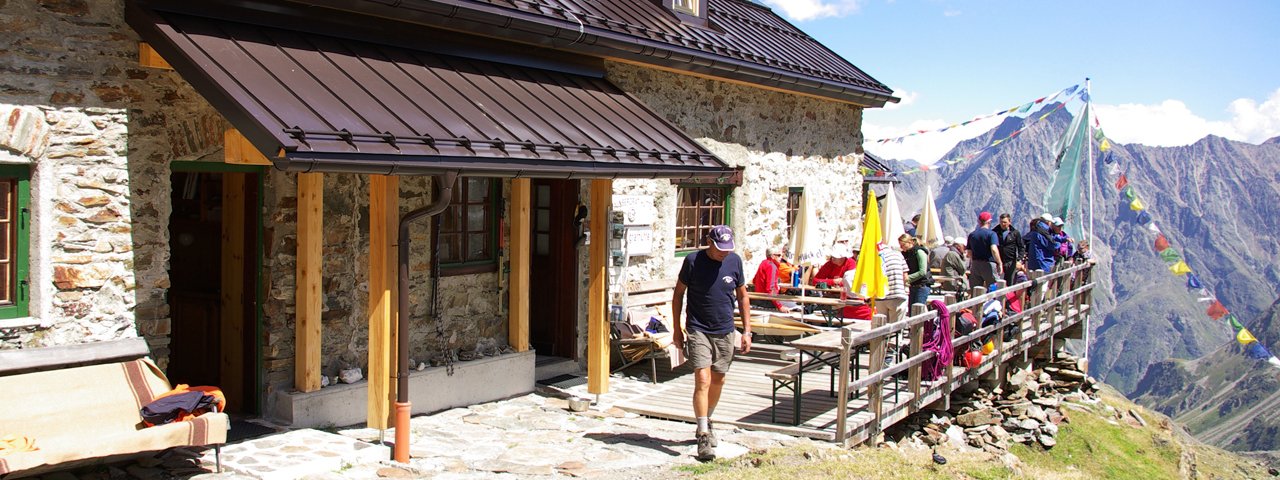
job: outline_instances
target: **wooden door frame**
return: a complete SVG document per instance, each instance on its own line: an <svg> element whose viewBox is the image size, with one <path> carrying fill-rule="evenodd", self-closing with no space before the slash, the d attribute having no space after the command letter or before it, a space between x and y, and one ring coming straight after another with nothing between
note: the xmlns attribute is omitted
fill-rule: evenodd
<svg viewBox="0 0 1280 480"><path fill-rule="evenodd" d="M263 288L264 248L264 219L261 213L264 206L267 169L261 166L191 161L174 161L169 164L171 173L251 173L259 175L256 187L258 200L252 211L258 212L252 234L256 248L252 253L252 262L246 262L246 268L252 268L254 280L254 298L252 359L254 376L246 391L246 396L252 397L252 406L243 410L262 413L265 406L263 394L265 388L262 349L262 340L265 293Z"/></svg>
<svg viewBox="0 0 1280 480"><path fill-rule="evenodd" d="M573 219L573 206L581 203L580 192L581 184L580 180L564 179L533 179L529 188L531 214L537 211L536 200L538 182L544 182L550 188L552 197L556 198L557 194L562 195L560 202L568 205L568 211L562 211L563 225L552 224L548 226L555 231L559 225L563 242L557 243L553 241L549 248L548 257L558 259L571 264L558 269L560 278L552 280L550 287L555 291L552 308L557 311L566 310L550 327L550 334L552 344L560 344L562 339L568 344L560 351L564 358L579 359L578 319L580 299L576 281L579 261L576 240L576 233L572 231ZM536 224L535 215L531 215L529 225L531 250L536 239L533 230ZM565 205L559 205L553 200L549 208L554 210ZM526 290L526 295L534 295L531 283ZM558 281L565 283L565 288L560 288ZM553 352L545 352L544 355L557 355ZM530 311L530 323L534 320ZM534 329L530 327L531 335Z"/></svg>

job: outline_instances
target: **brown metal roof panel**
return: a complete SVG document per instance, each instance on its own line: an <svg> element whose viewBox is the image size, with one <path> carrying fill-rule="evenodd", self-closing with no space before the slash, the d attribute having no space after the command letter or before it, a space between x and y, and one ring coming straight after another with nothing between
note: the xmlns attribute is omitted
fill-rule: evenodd
<svg viewBox="0 0 1280 480"><path fill-rule="evenodd" d="M712 177L731 173L727 166L699 145L608 82L598 78L508 65L279 29L265 28L176 14L149 15L140 20L132 13L129 20L209 100L232 114L228 118L265 153L286 152L276 165L289 170L333 169L373 173L435 171L443 165L462 166L456 159L475 158L470 174L561 176Z"/></svg>

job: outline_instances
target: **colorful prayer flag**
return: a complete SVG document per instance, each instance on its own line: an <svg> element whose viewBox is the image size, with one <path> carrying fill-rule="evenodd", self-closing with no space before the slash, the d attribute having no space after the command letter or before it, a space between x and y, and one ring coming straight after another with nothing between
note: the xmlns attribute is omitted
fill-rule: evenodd
<svg viewBox="0 0 1280 480"><path fill-rule="evenodd" d="M1244 327L1238 320L1234 314L1228 313L1225 317L1226 322L1231 326L1233 330L1238 331L1244 328Z"/></svg>
<svg viewBox="0 0 1280 480"><path fill-rule="evenodd" d="M1130 204L1130 209L1134 211L1142 211L1146 208L1142 201L1138 198L1134 198Z"/></svg>
<svg viewBox="0 0 1280 480"><path fill-rule="evenodd" d="M1106 152L1111 149L1111 145L1108 139L1103 138L1099 146L1099 152Z"/></svg>
<svg viewBox="0 0 1280 480"><path fill-rule="evenodd" d="M1176 275L1183 275L1191 272L1192 271L1188 265L1184 262L1180 260L1175 264L1170 267L1169 266L1169 270Z"/></svg>
<svg viewBox="0 0 1280 480"><path fill-rule="evenodd" d="M1154 248L1157 253L1162 252L1170 247L1170 244L1166 237L1162 234L1158 234L1155 240L1154 244Z"/></svg>
<svg viewBox="0 0 1280 480"><path fill-rule="evenodd" d="M1136 199L1136 191L1132 185L1130 185L1125 187L1122 191L1122 193L1127 199L1132 200Z"/></svg>
<svg viewBox="0 0 1280 480"><path fill-rule="evenodd" d="M1161 231L1157 225L1153 222L1153 223L1147 225L1147 229L1153 233L1158 234L1162 233L1161 232Z"/></svg>
<svg viewBox="0 0 1280 480"><path fill-rule="evenodd" d="M1187 289L1200 289L1204 287L1201 281L1198 276L1193 273L1187 275Z"/></svg>
<svg viewBox="0 0 1280 480"><path fill-rule="evenodd" d="M1243 346L1247 346L1248 344L1257 342L1257 339L1251 333L1247 328L1242 328L1237 332L1236 336L1236 340Z"/></svg>
<svg viewBox="0 0 1280 480"><path fill-rule="evenodd" d="M1219 300L1214 300L1208 308L1207 307L1206 314L1215 320L1221 319L1221 318L1229 313L1223 304Z"/></svg>
<svg viewBox="0 0 1280 480"><path fill-rule="evenodd" d="M1121 190L1130 183L1129 182L1126 175L1121 174L1117 180L1115 185L1117 190Z"/></svg>
<svg viewBox="0 0 1280 480"><path fill-rule="evenodd" d="M1152 221L1152 217L1150 213L1146 211L1140 211L1137 216L1136 220L1140 225L1144 225L1149 223Z"/></svg>
<svg viewBox="0 0 1280 480"><path fill-rule="evenodd" d="M1105 139L1106 138L1104 132L1100 129L1096 129L1093 135L1095 141L1099 141L1099 142Z"/></svg>
<svg viewBox="0 0 1280 480"><path fill-rule="evenodd" d="M1280 359L1279 359L1274 356L1273 356L1267 360L1270 364L1278 368L1280 368Z"/></svg>
<svg viewBox="0 0 1280 480"><path fill-rule="evenodd" d="M1169 264L1173 264L1178 262L1182 260L1182 259L1179 253L1176 249L1168 248L1160 252L1160 256L1164 262Z"/></svg>
<svg viewBox="0 0 1280 480"><path fill-rule="evenodd" d="M1111 164L1115 162L1114 156L1113 153L1108 151L1109 152L1104 152L1103 157L1103 162L1106 164Z"/></svg>
<svg viewBox="0 0 1280 480"><path fill-rule="evenodd" d="M1245 349L1246 356L1251 359L1258 360L1266 360L1272 357L1271 353L1259 342L1255 341L1247 345Z"/></svg>

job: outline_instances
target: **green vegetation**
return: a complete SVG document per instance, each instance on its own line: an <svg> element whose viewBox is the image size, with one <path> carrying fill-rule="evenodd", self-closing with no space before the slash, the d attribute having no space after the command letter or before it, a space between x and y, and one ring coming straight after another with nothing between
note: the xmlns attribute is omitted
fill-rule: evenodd
<svg viewBox="0 0 1280 480"><path fill-rule="evenodd" d="M1173 426L1167 418L1139 407L1109 388L1103 391L1103 402L1087 411L1070 410L1070 421L1061 425L1056 447L1048 450L1016 444L1005 458L979 451L960 452L949 446L938 450L949 460L946 465L934 464L929 450L909 448L859 448L847 451L821 446L812 446L778 449L734 459L676 467L674 472L681 476L712 480L729 479L764 479L793 480L805 478L958 479L990 480L1001 479L1162 479L1189 476L1193 478L1264 478L1269 476L1260 464L1229 452L1200 443ZM1148 424L1140 427L1136 421L1117 419L1107 413L1107 405L1119 412L1137 411Z"/></svg>

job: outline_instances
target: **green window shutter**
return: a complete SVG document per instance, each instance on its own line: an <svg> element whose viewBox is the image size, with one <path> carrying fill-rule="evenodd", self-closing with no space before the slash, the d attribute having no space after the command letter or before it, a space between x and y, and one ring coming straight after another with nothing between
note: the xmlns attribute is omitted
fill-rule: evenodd
<svg viewBox="0 0 1280 480"><path fill-rule="evenodd" d="M0 307L0 319L28 317L30 296L29 265L29 242L31 214L30 207L30 168L25 165L0 165L0 176L15 179L15 185L13 211L15 231L14 242L14 266L15 274L13 280L13 304Z"/></svg>

